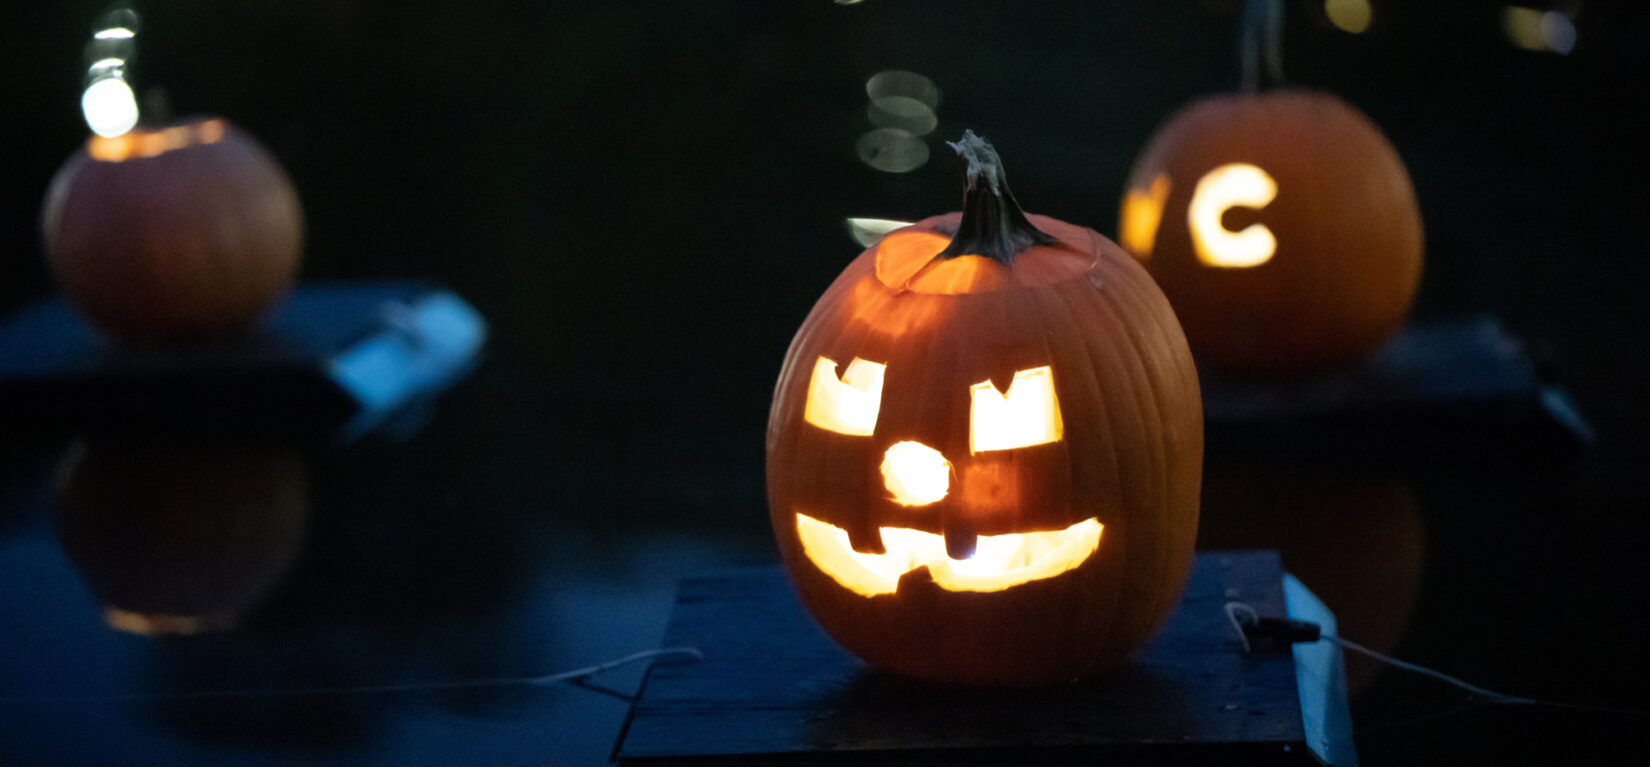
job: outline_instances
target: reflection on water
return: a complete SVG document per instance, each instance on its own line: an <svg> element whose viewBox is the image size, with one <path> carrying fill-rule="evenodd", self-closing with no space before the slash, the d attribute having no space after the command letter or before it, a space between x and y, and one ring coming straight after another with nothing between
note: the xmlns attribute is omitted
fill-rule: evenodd
<svg viewBox="0 0 1650 767"><path fill-rule="evenodd" d="M102 606L110 627L144 635L189 634L232 629L249 609L281 579L301 549L310 512L307 468L302 457L288 449L111 442L78 442L60 463L55 510L56 531L64 550Z"/></svg>
<svg viewBox="0 0 1650 767"><path fill-rule="evenodd" d="M1423 577L1425 535L1414 494L1407 480L1396 476L1314 466L1211 460L1206 467L1198 545L1200 549L1260 548L1279 549L1285 568L1296 576L1334 612L1341 636L1389 655L1407 630ZM1347 656L1348 688L1356 694L1381 668L1367 657Z"/></svg>

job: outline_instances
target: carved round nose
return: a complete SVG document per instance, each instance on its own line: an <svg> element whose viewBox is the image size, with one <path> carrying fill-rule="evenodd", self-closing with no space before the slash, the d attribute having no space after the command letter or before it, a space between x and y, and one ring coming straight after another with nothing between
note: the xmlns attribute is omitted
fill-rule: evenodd
<svg viewBox="0 0 1650 767"><path fill-rule="evenodd" d="M886 451L881 467L885 485L897 503L908 506L925 506L943 499L948 494L951 465L939 451L915 441L903 441L891 445Z"/></svg>

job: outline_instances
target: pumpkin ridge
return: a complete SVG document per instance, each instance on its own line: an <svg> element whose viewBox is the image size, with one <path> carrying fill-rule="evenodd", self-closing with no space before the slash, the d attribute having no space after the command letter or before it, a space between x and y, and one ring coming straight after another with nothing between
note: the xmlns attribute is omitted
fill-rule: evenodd
<svg viewBox="0 0 1650 767"><path fill-rule="evenodd" d="M1110 455L1116 493L1130 502L1128 508L1118 510L1124 518L1114 542L1121 551L1115 553L1121 575L1115 586L1120 595L1155 593L1162 573L1146 567L1163 556L1162 543L1168 539L1162 532L1161 508L1141 503L1128 479L1138 467L1130 465L1131 458L1113 449ZM1136 368L1145 363L1125 331L1115 334L1127 343L1109 343L1100 348L1092 343L1086 345L1107 373L1105 415L1108 444L1138 445L1135 432L1153 432L1151 426L1157 419L1145 420ZM1150 316L1122 304L1134 304L1125 292L1129 286L1127 280L1111 280L1112 289L1088 292L1092 313L1113 327L1127 329L1126 317ZM1114 612L1117 619L1109 627L1108 639L1120 647L1138 643L1147 630L1140 622L1152 620L1159 606L1155 603L1146 605L1128 605ZM1111 645L1106 646L1108 655L1117 652Z"/></svg>
<svg viewBox="0 0 1650 767"><path fill-rule="evenodd" d="M1069 377L1073 370L1083 378L1081 391L1102 392L1101 396L1090 396L1099 417L1093 422L1100 431L1094 437L1097 444L1109 447L1115 443L1110 416L1108 387L1102 387L1099 363L1093 346L1103 333L1078 333L1085 341L1070 345L1065 354L1067 362L1061 373ZM1116 620L1105 620L1104 616L1116 616L1122 611L1123 593L1121 579L1117 579L1095 599L1087 599L1080 602L1084 615L1074 622L1081 624L1089 613L1098 612L1097 626L1090 649L1098 658L1116 654L1112 648L1116 640ZM1098 288L1089 290L1074 285L1072 290L1056 290L1046 299L1044 313L1049 303L1057 303L1063 317L1091 317L1093 305L1103 300ZM1101 545L1108 559L1094 565L1102 568L1105 562L1117 563L1119 571L1127 571L1127 534L1132 526L1125 520L1101 520L1109 535L1102 537ZM1107 463L1111 469L1114 486L1121 487L1121 477L1114 455ZM1077 478L1072 476L1073 496L1093 496L1099 493L1079 492L1076 488ZM1132 515L1133 509L1121 509L1122 516ZM1075 447L1069 443L1065 446L1069 453ZM1097 518L1102 510L1095 509ZM1079 306L1079 301L1089 306Z"/></svg>
<svg viewBox="0 0 1650 767"><path fill-rule="evenodd" d="M1149 583L1157 583L1167 579L1174 560L1173 531L1182 528L1176 520L1164 518L1164 513L1174 505L1170 501L1174 489L1168 486L1169 468L1169 445L1165 437L1174 421L1164 412L1152 372L1162 361L1147 359L1138 339L1130 338L1127 344L1129 355L1135 364L1128 366L1138 412L1152 416L1141 427L1158 436L1143 457L1151 466L1156 496L1150 510L1136 509L1132 520L1150 519L1153 523L1150 543L1153 553L1147 559L1154 567L1145 580ZM1128 306L1114 306L1114 310L1133 316L1151 315L1151 323L1141 323L1156 333L1162 328L1162 318L1151 312L1149 302L1144 299L1144 287L1121 279L1114 301ZM1153 589L1161 603L1142 614L1147 621L1136 630L1141 634L1148 635L1156 628L1151 618L1173 598L1162 594L1163 589Z"/></svg>

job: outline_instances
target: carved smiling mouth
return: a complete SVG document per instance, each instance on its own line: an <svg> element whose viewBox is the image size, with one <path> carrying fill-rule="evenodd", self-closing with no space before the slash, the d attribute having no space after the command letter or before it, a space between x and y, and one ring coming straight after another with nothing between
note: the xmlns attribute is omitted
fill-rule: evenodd
<svg viewBox="0 0 1650 767"><path fill-rule="evenodd" d="M948 557L943 535L908 528L880 527L879 532L887 553L867 554L853 550L845 530L800 513L795 516L798 535L807 559L843 587L867 597L895 593L901 576L919 567L927 567L934 583L947 591L993 592L1036 580L1052 577L1081 565L1098 547L1103 527L1094 517L1061 530L978 536L974 555L962 561Z"/></svg>

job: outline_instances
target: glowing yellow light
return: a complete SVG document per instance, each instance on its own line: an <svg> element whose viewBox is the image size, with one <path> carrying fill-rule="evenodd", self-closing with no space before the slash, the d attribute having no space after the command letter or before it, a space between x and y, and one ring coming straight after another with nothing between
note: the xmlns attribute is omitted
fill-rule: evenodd
<svg viewBox="0 0 1650 767"><path fill-rule="evenodd" d="M1097 550L1104 526L1094 517L1060 530L976 537L975 555L961 561L948 557L943 535L905 528L879 527L886 554L866 554L853 550L845 530L802 514L795 515L799 539L806 557L828 576L847 589L866 597L895 593L900 576L920 567L927 567L934 583L945 590L957 592L988 592L1004 590L1031 581L1052 577L1078 567Z"/></svg>
<svg viewBox="0 0 1650 767"><path fill-rule="evenodd" d="M173 615L160 613L147 613L135 612L113 607L104 607L105 623L111 628L119 631L146 636L177 636L198 634L213 630L216 626L211 620L196 616Z"/></svg>
<svg viewBox="0 0 1650 767"><path fill-rule="evenodd" d="M138 106L133 91L124 80L114 77L107 77L96 80L87 87L82 96L82 107L86 122L92 131L101 136L109 137L118 136L131 130L138 122Z"/></svg>
<svg viewBox="0 0 1650 767"><path fill-rule="evenodd" d="M1123 246L1139 259L1149 258L1154 246L1164 204L1170 191L1171 183L1167 174L1158 174L1146 190L1132 189L1127 192L1124 201L1119 235Z"/></svg>
<svg viewBox="0 0 1650 767"><path fill-rule="evenodd" d="M1053 385L1051 366L1044 366L1016 372L1006 393L999 393L989 380L971 385L970 432L970 448L973 453L1018 448L1058 441L1062 438L1063 425Z"/></svg>
<svg viewBox="0 0 1650 767"><path fill-rule="evenodd" d="M909 280L905 287L919 293L953 295L986 292L1001 289L1007 280L1008 269L993 259L978 255L967 254L944 260L932 262Z"/></svg>
<svg viewBox="0 0 1650 767"><path fill-rule="evenodd" d="M1533 51L1544 51L1566 54L1570 53L1576 43L1576 31L1573 23L1566 14L1555 11L1542 11L1526 7L1506 6L1502 13L1502 24L1504 32L1510 41L1519 47Z"/></svg>
<svg viewBox="0 0 1650 767"><path fill-rule="evenodd" d="M931 504L944 498L949 490L951 465L939 451L915 441L901 441L887 448L881 467L884 483L896 502L906 506L919 506Z"/></svg>
<svg viewBox="0 0 1650 767"><path fill-rule="evenodd" d="M1207 265L1224 268L1241 268L1257 266L1271 260L1278 244L1270 229L1255 222L1238 233L1225 228L1221 217L1232 207L1264 208L1277 195L1277 185L1270 175L1257 166L1244 163L1232 163L1215 168L1202 177L1196 185L1188 210L1188 223L1198 258Z"/></svg>
<svg viewBox="0 0 1650 767"><path fill-rule="evenodd" d="M135 37L135 30L125 27L113 27L100 30L94 34L94 39L103 40L110 40L131 39Z"/></svg>
<svg viewBox="0 0 1650 767"><path fill-rule="evenodd" d="M950 238L929 232L908 232L886 237L878 244L875 265L877 277L885 285L891 288L903 289L908 281L926 266L950 244Z"/></svg>
<svg viewBox="0 0 1650 767"><path fill-rule="evenodd" d="M223 120L214 119L198 123L178 125L158 130L133 131L110 137L93 136L87 144L88 155L97 160L116 162L134 158L154 157L168 151L198 145L211 144L221 140L226 132Z"/></svg>
<svg viewBox="0 0 1650 767"><path fill-rule="evenodd" d="M1354 34L1359 34L1367 30L1372 22L1373 10L1368 0L1326 0L1324 4L1325 14L1333 25L1342 30Z"/></svg>
<svg viewBox="0 0 1650 767"><path fill-rule="evenodd" d="M868 436L873 433L880 407L880 400L886 365L871 362L855 357L848 365L839 381L836 374L837 362L822 356L816 362L810 381L805 405L804 420L816 426L845 435Z"/></svg>

